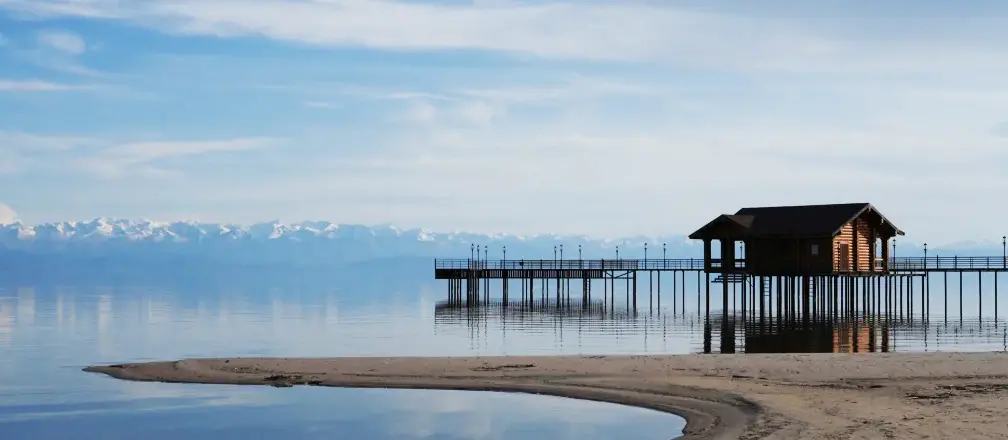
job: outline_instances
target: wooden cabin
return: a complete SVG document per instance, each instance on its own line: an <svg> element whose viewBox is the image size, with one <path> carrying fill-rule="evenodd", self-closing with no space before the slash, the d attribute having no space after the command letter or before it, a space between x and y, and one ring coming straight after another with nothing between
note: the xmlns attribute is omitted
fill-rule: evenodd
<svg viewBox="0 0 1008 440"><path fill-rule="evenodd" d="M734 214L720 215L690 235L689 239L704 240L705 270L710 273L746 273L756 276L793 276L868 273L884 273L888 271L890 239L903 233L869 203L839 204L743 208ZM712 258L714 241L720 242L720 258Z"/></svg>

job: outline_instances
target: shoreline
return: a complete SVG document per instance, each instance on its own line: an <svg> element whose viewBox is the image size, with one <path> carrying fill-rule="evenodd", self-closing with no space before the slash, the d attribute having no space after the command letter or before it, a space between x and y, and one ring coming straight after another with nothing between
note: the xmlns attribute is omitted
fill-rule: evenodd
<svg viewBox="0 0 1008 440"><path fill-rule="evenodd" d="M541 394L635 406L676 414L687 420L682 439L761 438L793 439L818 438L914 438L931 437L986 438L1008 436L1008 424L997 422L1008 416L1008 353L875 353L871 354L810 354L575 356L409 357L307 358L220 358L124 364L85 367L84 371L104 374L122 380L185 383L286 386L305 385L365 388L391 388L496 391Z"/></svg>

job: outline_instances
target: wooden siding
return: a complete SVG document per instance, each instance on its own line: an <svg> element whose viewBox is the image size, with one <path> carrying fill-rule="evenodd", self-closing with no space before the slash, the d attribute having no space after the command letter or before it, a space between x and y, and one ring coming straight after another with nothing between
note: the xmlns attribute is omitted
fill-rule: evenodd
<svg viewBox="0 0 1008 440"><path fill-rule="evenodd" d="M876 257L871 252L878 249L882 245L878 243L872 244L873 239L877 239L878 232L872 230L865 218L859 217L841 229L839 234L833 240L833 267L835 271L840 271L842 267L838 250L843 243L851 248L847 264L851 271L868 272L872 270L872 263Z"/></svg>
<svg viewBox="0 0 1008 440"><path fill-rule="evenodd" d="M859 217L842 227L839 234L833 238L832 245L833 260L832 265L834 271L839 271L843 266L840 261L840 254L838 250L841 244L846 244L849 248L847 266L852 271L859 271L864 272L871 271L874 258L872 252L879 244L873 246L872 241L877 234L864 218Z"/></svg>
<svg viewBox="0 0 1008 440"><path fill-rule="evenodd" d="M854 220L855 225L857 245L856 244L857 254L857 265L856 270L864 272L871 271L872 268L871 263L872 259L870 244L871 246L872 229L864 219L860 217Z"/></svg>
<svg viewBox="0 0 1008 440"><path fill-rule="evenodd" d="M854 238L853 239L854 233L853 223L848 223L841 228L840 233L833 238L831 247L833 256L832 261L832 267L834 271L838 271L845 265L841 265L839 248L842 243L848 246L850 251L847 254L847 258L846 267L853 268Z"/></svg>

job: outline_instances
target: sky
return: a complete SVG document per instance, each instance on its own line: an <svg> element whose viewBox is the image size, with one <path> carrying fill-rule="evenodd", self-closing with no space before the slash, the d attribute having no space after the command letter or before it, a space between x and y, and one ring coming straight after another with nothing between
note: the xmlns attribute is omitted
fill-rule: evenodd
<svg viewBox="0 0 1008 440"><path fill-rule="evenodd" d="M623 1L139 0L0 0L0 199L28 223L108 217L235 222L322 220L470 232L581 233L599 236L689 233L719 214L747 206L870 201L914 240L998 239L1008 231L1004 195L1008 183L1008 85L1008 3L993 1Z"/></svg>

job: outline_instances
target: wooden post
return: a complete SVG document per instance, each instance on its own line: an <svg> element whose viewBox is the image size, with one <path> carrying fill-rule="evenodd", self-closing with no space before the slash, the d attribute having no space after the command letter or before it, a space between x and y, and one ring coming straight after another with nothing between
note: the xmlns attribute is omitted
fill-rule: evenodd
<svg viewBox="0 0 1008 440"><path fill-rule="evenodd" d="M883 271L888 272L890 268L890 258L889 253L890 255L889 237L885 237L882 241L882 251L883 267Z"/></svg>

